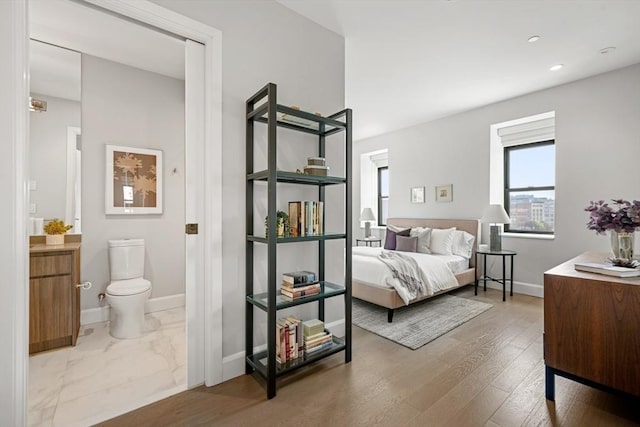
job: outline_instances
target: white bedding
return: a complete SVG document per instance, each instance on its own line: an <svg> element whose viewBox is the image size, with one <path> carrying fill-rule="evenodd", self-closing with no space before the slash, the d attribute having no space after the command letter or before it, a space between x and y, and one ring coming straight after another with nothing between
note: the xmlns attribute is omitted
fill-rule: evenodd
<svg viewBox="0 0 640 427"><path fill-rule="evenodd" d="M411 302L404 289L388 267L381 261L377 257L383 249L370 247L353 247L352 274L353 279L380 287L396 289L399 295L407 305ZM457 270L465 263L461 263L463 257L452 255L432 255L420 253L403 252L403 254L410 256L416 260L422 271L425 285L426 296L458 286L458 283L449 264Z"/></svg>

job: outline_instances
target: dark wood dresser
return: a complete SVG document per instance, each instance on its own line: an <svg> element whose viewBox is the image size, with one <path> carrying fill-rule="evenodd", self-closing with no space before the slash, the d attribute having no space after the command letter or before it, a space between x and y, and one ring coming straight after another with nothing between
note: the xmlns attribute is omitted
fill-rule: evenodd
<svg viewBox="0 0 640 427"><path fill-rule="evenodd" d="M76 286L80 280L80 243L66 243L62 245L48 246L44 244L32 244L30 250L29 311L29 354L64 346L76 344L80 323L80 289Z"/></svg>
<svg viewBox="0 0 640 427"><path fill-rule="evenodd" d="M640 397L640 278L619 278L599 274L576 271L573 265L577 262L605 262L607 254L587 252L544 273L544 356L546 368L546 398L554 401L555 375L560 375L585 384L611 391L621 392Z"/></svg>

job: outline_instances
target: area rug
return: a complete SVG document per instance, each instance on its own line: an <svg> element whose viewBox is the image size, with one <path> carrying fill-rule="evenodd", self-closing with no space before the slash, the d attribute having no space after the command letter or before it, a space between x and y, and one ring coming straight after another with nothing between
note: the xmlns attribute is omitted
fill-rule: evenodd
<svg viewBox="0 0 640 427"><path fill-rule="evenodd" d="M411 349L415 350L477 316L491 308L492 305L478 301L447 295L443 295L427 301L396 309L392 323L387 323L387 309L379 306L356 299L352 299L352 316L353 324Z"/></svg>

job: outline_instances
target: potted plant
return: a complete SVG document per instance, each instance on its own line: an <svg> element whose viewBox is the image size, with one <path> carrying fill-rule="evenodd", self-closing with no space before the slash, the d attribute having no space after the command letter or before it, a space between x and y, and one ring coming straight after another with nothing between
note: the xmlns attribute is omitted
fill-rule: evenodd
<svg viewBox="0 0 640 427"><path fill-rule="evenodd" d="M66 225L62 220L57 219L53 219L44 226L44 231L46 235L46 245L60 245L64 244L64 234L74 226L70 225Z"/></svg>
<svg viewBox="0 0 640 427"><path fill-rule="evenodd" d="M287 213L283 211L277 211L277 237L282 237L289 236L290 232L290 228L289 217ZM265 236L268 237L268 215L265 219Z"/></svg>
<svg viewBox="0 0 640 427"><path fill-rule="evenodd" d="M620 199L614 199L611 206L603 200L595 202L591 201L589 206L585 207L585 211L589 212L589 220L586 227L591 230L595 230L597 234L605 234L608 230L610 233L612 251L615 259L630 259L633 257L634 233L640 226L640 201L635 201L631 202Z"/></svg>

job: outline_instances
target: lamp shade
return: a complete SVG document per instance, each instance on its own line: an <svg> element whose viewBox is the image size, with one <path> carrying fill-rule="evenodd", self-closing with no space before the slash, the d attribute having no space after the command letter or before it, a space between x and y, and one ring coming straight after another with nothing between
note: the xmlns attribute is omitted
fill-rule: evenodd
<svg viewBox="0 0 640 427"><path fill-rule="evenodd" d="M504 224L510 224L510 219L502 205L498 204L491 204L486 208L482 217L481 221L485 223Z"/></svg>
<svg viewBox="0 0 640 427"><path fill-rule="evenodd" d="M375 217L371 208L364 208L361 213L360 220L361 221L375 221Z"/></svg>

